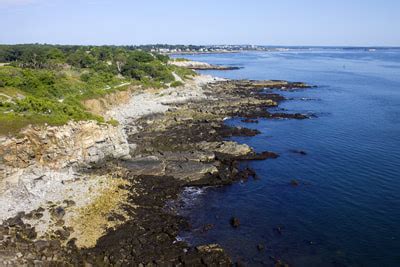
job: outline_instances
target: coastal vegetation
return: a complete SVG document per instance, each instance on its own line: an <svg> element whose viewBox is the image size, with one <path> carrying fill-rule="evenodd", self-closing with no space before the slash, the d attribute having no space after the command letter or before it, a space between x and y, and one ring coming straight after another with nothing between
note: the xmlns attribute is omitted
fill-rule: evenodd
<svg viewBox="0 0 400 267"><path fill-rule="evenodd" d="M168 65L169 57L164 55L147 52L130 47L106 46L68 46L31 44L33 45L0 45L0 134L5 134L17 131L29 123L37 124L46 123L54 125L64 124L70 120L96 120L100 122L104 122L103 118L88 111L82 103L86 99L97 98L116 91L128 89L130 85L140 85L144 87L165 88L169 86L176 87L182 85L181 81L175 80L175 74L184 80L196 75L193 71L173 65Z"/></svg>

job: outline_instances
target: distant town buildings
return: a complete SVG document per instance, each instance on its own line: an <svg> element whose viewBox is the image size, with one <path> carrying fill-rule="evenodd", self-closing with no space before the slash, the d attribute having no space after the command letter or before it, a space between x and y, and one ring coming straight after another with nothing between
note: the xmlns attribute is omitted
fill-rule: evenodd
<svg viewBox="0 0 400 267"><path fill-rule="evenodd" d="M311 51L324 49L351 50L357 49L361 49L372 52L377 49L374 47L318 47L316 46L312 47L302 46L273 46L251 45L177 45L158 44L154 45L148 45L130 46L126 46L130 49L138 49L151 52L163 54L184 54L207 53L231 53L245 51L257 51L280 52L306 50Z"/></svg>
<svg viewBox="0 0 400 267"><path fill-rule="evenodd" d="M177 53L175 54L183 53L181 54L196 53L221 53L228 52L251 51L275 51L278 49L269 47L253 45L215 45L205 46L183 45L150 45L146 46L141 46L138 48L156 53L167 54L172 54Z"/></svg>

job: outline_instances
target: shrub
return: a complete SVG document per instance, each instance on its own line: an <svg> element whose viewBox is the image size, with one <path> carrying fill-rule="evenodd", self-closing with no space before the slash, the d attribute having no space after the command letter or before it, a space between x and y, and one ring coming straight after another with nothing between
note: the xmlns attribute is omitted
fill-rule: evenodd
<svg viewBox="0 0 400 267"><path fill-rule="evenodd" d="M111 119L107 121L107 123L115 127L119 125L119 122L118 121L114 119Z"/></svg>
<svg viewBox="0 0 400 267"><path fill-rule="evenodd" d="M181 62L190 61L188 59L182 58L175 58L174 61Z"/></svg>
<svg viewBox="0 0 400 267"><path fill-rule="evenodd" d="M173 82L172 82L170 86L173 87L177 87L182 86L185 84L180 81L175 81Z"/></svg>
<svg viewBox="0 0 400 267"><path fill-rule="evenodd" d="M93 115L81 104L81 100L97 97L123 88L114 86L126 81L146 87L159 88L164 88L169 84L173 86L182 86L181 82L175 81L173 71L184 78L195 74L192 71L177 67L171 67L166 64L170 59L167 55L153 54L130 47L103 46L99 47L88 46L32 45L0 45L0 62L8 62L10 65L0 67L0 89L12 97L20 93L26 97L22 99L13 98L13 102L0 98L0 117L3 116L3 120L12 125L12 120L18 121L18 125L31 122L61 124L71 120L80 120L93 119L104 122L103 118ZM115 124L114 120L109 123Z"/></svg>

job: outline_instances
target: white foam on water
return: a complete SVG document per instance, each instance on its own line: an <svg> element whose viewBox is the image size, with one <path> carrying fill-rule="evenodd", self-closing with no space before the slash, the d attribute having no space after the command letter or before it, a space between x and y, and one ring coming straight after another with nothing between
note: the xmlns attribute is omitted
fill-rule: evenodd
<svg viewBox="0 0 400 267"><path fill-rule="evenodd" d="M195 187L186 187L183 192L183 194L193 196L195 196L203 194L205 190L203 189L205 188Z"/></svg>
<svg viewBox="0 0 400 267"><path fill-rule="evenodd" d="M194 205L199 198L199 197L205 193L206 187L201 187L203 188L198 187L194 187L190 186L191 187L185 187L185 188L182 193L179 200L183 205L183 209L181 209L181 211L188 210Z"/></svg>

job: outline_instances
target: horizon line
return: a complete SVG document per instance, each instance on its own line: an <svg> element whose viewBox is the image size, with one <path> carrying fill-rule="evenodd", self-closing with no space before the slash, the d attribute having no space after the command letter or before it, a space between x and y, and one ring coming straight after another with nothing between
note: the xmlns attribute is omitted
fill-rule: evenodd
<svg viewBox="0 0 400 267"><path fill-rule="evenodd" d="M62 43L30 42L24 43L0 43L0 45L43 45L66 46L152 46L156 45L163 46L161 45L172 46L243 46L274 47L272 48L279 47L292 47L299 48L303 47L312 48L400 48L400 45L274 45L252 44L183 44L175 43L177 44L167 43L157 43L135 44L70 44Z"/></svg>

